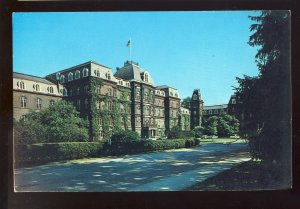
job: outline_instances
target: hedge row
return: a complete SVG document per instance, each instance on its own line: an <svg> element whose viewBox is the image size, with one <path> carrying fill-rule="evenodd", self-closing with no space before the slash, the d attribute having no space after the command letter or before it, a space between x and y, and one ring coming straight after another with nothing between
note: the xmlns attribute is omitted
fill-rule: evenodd
<svg viewBox="0 0 300 209"><path fill-rule="evenodd" d="M104 151L103 146L104 148L104 143L98 142L62 142L60 143L43 143L28 145L19 145L15 147L16 158L16 165L38 164L43 163L57 161L69 160L76 159L92 157L96 157L101 155L100 151Z"/></svg>
<svg viewBox="0 0 300 209"><path fill-rule="evenodd" d="M72 142L50 143L44 143L28 145L20 145L15 147L16 159L15 163L16 167L20 167L30 165L43 164L43 163L76 159L97 157L101 157L109 155L121 155L155 151L171 149L184 148L192 147L197 145L201 142L196 139L176 139L174 140L163 140L151 141L147 140L134 141L119 143L114 143L110 145L106 143L102 142Z"/></svg>

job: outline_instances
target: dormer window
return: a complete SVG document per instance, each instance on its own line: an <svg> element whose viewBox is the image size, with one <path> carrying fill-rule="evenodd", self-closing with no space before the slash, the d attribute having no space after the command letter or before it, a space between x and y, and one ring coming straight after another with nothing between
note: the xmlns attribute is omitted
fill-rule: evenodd
<svg viewBox="0 0 300 209"><path fill-rule="evenodd" d="M83 77L87 77L89 72L88 68L84 68L83 71Z"/></svg>
<svg viewBox="0 0 300 209"><path fill-rule="evenodd" d="M48 93L54 93L54 90L52 86L48 87L47 88Z"/></svg>
<svg viewBox="0 0 300 209"><path fill-rule="evenodd" d="M76 70L75 75L75 79L79 79L80 77L80 71L78 70Z"/></svg>
<svg viewBox="0 0 300 209"><path fill-rule="evenodd" d="M106 73L106 78L109 80L111 80L111 76L110 73Z"/></svg>
<svg viewBox="0 0 300 209"><path fill-rule="evenodd" d="M100 71L98 70L94 70L94 75L98 77L100 77Z"/></svg>
<svg viewBox="0 0 300 209"><path fill-rule="evenodd" d="M17 87L19 87L21 89L25 89L25 85L23 81L18 81L17 83Z"/></svg>
<svg viewBox="0 0 300 209"><path fill-rule="evenodd" d="M71 71L68 75L68 81L72 81L73 79L73 73Z"/></svg>
<svg viewBox="0 0 300 209"><path fill-rule="evenodd" d="M34 90L36 91L40 91L40 86L38 84L34 84L33 87Z"/></svg>
<svg viewBox="0 0 300 209"><path fill-rule="evenodd" d="M64 83L65 81L65 76L63 75L61 75L60 80L61 83Z"/></svg>

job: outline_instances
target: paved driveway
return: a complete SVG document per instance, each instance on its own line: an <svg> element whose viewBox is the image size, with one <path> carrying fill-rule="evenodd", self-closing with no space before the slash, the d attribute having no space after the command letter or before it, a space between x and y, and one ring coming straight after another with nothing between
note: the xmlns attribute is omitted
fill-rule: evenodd
<svg viewBox="0 0 300 209"><path fill-rule="evenodd" d="M234 143L229 145L221 144L207 144L191 149L182 149L159 152L144 154L131 155L120 157L111 157L77 160L64 163L58 163L19 169L15 169L15 191L82 191L92 192L99 191L174 191L183 190L188 187L209 177L217 174L232 167L237 164L250 159L249 156L247 144L243 143Z"/></svg>

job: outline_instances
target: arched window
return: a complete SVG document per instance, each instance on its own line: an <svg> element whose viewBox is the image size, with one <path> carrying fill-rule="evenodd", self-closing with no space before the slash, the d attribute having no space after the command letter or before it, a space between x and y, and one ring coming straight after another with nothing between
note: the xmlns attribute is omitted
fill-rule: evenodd
<svg viewBox="0 0 300 209"><path fill-rule="evenodd" d="M49 87L47 87L48 94L49 93L53 93L54 91L53 87L51 86Z"/></svg>
<svg viewBox="0 0 300 209"><path fill-rule="evenodd" d="M36 107L37 109L41 109L42 107L42 99L40 98L36 98Z"/></svg>
<svg viewBox="0 0 300 209"><path fill-rule="evenodd" d="M63 88L63 96L67 96L67 89L65 88Z"/></svg>
<svg viewBox="0 0 300 209"><path fill-rule="evenodd" d="M73 79L73 73L71 71L68 75L68 81L72 81Z"/></svg>
<svg viewBox="0 0 300 209"><path fill-rule="evenodd" d="M94 72L95 76L100 77L100 71L98 70L94 70Z"/></svg>
<svg viewBox="0 0 300 209"><path fill-rule="evenodd" d="M108 80L111 80L111 77L110 73L106 73L105 76Z"/></svg>
<svg viewBox="0 0 300 209"><path fill-rule="evenodd" d="M17 83L17 86L21 89L25 89L25 85L23 81L21 81Z"/></svg>
<svg viewBox="0 0 300 209"><path fill-rule="evenodd" d="M34 91L39 91L40 89L39 85L37 84L33 84L33 87Z"/></svg>
<svg viewBox="0 0 300 209"><path fill-rule="evenodd" d="M50 102L50 106L54 105L55 101L54 100L50 100L49 104Z"/></svg>
<svg viewBox="0 0 300 209"><path fill-rule="evenodd" d="M87 77L89 72L88 68L84 68L83 71L83 77Z"/></svg>
<svg viewBox="0 0 300 209"><path fill-rule="evenodd" d="M65 77L66 76L62 75L60 77L60 82L63 83L65 82Z"/></svg>
<svg viewBox="0 0 300 209"><path fill-rule="evenodd" d="M26 108L27 104L27 98L25 96L21 96L20 99L21 108Z"/></svg>
<svg viewBox="0 0 300 209"><path fill-rule="evenodd" d="M79 79L80 77L80 71L78 70L76 70L75 75L75 79Z"/></svg>

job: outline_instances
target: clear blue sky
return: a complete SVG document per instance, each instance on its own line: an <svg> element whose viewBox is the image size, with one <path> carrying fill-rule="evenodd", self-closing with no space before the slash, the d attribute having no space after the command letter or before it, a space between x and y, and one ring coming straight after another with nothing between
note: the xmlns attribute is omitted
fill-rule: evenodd
<svg viewBox="0 0 300 209"><path fill-rule="evenodd" d="M92 60L112 68L115 73L117 67L121 67L129 57L126 43L131 37L132 43L132 59L140 64L140 66L149 71L156 85L166 84L178 89L181 97L191 96L193 89L200 88L205 105L222 104L228 102L230 96L233 92L232 87L237 85L235 77L240 77L244 74L249 75L256 75L258 71L254 59L257 50L247 44L250 33L249 28L252 22L247 16L252 15L258 15L259 12L248 11L236 12L222 12L107 12L63 13L14 13L13 18L13 71L44 77L43 76L87 61Z"/></svg>

